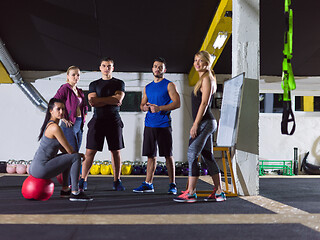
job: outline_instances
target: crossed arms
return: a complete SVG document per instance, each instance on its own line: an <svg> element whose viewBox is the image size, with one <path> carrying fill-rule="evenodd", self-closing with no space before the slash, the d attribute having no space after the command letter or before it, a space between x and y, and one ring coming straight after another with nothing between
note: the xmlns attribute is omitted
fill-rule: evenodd
<svg viewBox="0 0 320 240"><path fill-rule="evenodd" d="M125 95L126 94L122 91L118 91L120 90L116 91L114 95L107 97L98 97L96 93L96 92L89 93L88 98L89 104L93 107L101 107L107 105L111 105L120 106L122 105L122 101Z"/></svg>

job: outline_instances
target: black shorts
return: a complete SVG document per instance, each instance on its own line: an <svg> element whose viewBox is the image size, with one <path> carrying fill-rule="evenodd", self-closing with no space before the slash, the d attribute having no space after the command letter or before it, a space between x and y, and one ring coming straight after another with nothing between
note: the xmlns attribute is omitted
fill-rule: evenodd
<svg viewBox="0 0 320 240"><path fill-rule="evenodd" d="M123 127L123 123L120 121L122 123L115 124L117 123L111 123L106 120L96 119L97 118L92 118L88 124L88 128L86 148L94 150L101 151L103 150L104 138L106 138L109 150L111 151L114 150L119 150L123 148L124 148L124 143L122 131Z"/></svg>
<svg viewBox="0 0 320 240"><path fill-rule="evenodd" d="M157 146L158 144L159 152L159 156L163 157L167 157L172 156L172 129L171 127L159 128L145 127L144 130L143 148L142 153L143 156L153 157L157 156Z"/></svg>

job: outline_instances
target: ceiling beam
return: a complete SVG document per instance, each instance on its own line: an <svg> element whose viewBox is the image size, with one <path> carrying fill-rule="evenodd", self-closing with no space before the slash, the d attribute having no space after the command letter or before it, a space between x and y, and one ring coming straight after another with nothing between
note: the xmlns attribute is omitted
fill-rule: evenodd
<svg viewBox="0 0 320 240"><path fill-rule="evenodd" d="M200 51L205 50L214 56L214 61L211 68L213 68L218 60L226 44L231 35L232 31L232 0L221 0L216 12L212 21L209 29L202 45ZM224 33L228 35L221 48L214 48L213 45L219 33ZM191 86L195 85L198 80L198 75L193 66L189 73L189 85Z"/></svg>

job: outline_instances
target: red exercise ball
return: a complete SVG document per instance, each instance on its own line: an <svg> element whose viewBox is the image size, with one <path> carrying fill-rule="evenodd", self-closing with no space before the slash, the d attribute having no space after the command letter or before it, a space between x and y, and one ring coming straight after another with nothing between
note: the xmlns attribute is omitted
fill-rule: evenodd
<svg viewBox="0 0 320 240"><path fill-rule="evenodd" d="M44 201L48 200L52 195L54 191L54 184L52 180L50 179L42 179L36 178L30 175L25 180L22 186L22 190L21 191L24 198L37 200Z"/></svg>

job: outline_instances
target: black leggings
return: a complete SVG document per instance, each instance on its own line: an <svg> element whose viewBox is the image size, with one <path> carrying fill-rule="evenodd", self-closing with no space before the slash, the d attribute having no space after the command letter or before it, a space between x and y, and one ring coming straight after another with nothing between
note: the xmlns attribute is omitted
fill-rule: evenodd
<svg viewBox="0 0 320 240"><path fill-rule="evenodd" d="M212 135L217 128L217 124L216 120L205 120L199 124L197 135L194 139L190 138L188 151L187 155L189 164L189 176L200 176L200 171L198 163L198 158L201 152L204 161L208 169L209 174L212 176L221 172L215 160L213 154L213 150Z"/></svg>

